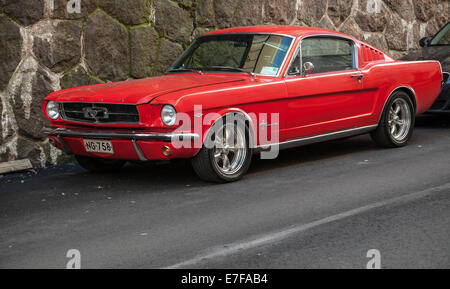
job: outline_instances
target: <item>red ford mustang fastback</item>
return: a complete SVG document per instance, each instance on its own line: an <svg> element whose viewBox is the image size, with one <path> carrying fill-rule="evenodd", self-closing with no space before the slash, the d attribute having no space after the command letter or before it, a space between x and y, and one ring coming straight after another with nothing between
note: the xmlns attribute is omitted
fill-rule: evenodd
<svg viewBox="0 0 450 289"><path fill-rule="evenodd" d="M406 145L413 132L415 116L429 109L439 95L443 78L439 62L432 61L410 62L396 61L381 51L352 37L323 29L283 26L266 26L228 29L209 33L197 39L163 76L139 80L132 80L57 91L48 96L43 103L44 112L52 125L46 129L52 143L66 153L74 154L81 166L92 171L118 169L127 161L145 161L190 158L195 172L204 180L219 182L229 182L240 179L249 168L253 154L259 153L266 158L276 157L279 149L369 133L378 145L386 147L400 147Z"/></svg>

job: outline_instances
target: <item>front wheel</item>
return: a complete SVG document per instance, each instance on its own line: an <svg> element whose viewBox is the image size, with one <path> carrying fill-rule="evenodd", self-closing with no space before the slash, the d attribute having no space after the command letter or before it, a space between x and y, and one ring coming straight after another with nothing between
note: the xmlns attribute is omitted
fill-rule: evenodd
<svg viewBox="0 0 450 289"><path fill-rule="evenodd" d="M415 114L414 107L410 98L405 92L399 91L394 94L387 104L383 112L378 128L371 135L376 144L382 147L388 147L392 148L405 146L412 136L415 122Z"/></svg>
<svg viewBox="0 0 450 289"><path fill-rule="evenodd" d="M239 121L232 123L225 123L212 128L211 145L204 145L198 154L192 160L192 165L194 170L200 178L206 181L222 183L237 181L247 172L252 160L252 150L249 146L249 133L248 128L244 122Z"/></svg>
<svg viewBox="0 0 450 289"><path fill-rule="evenodd" d="M115 160L96 158L89 157L78 155L75 156L75 157L80 166L89 171L94 172L113 172L118 170L124 166L126 162L127 161L119 160Z"/></svg>

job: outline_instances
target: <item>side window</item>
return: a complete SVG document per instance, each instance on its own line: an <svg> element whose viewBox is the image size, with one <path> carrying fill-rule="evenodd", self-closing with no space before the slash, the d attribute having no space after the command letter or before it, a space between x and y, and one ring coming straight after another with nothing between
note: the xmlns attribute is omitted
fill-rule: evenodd
<svg viewBox="0 0 450 289"><path fill-rule="evenodd" d="M312 70L312 74L329 72L350 70L354 68L353 61L353 44L351 41L343 39L318 37L316 38L308 38L303 40L301 49L302 53L302 64L303 66L308 62L312 63L314 67Z"/></svg>
<svg viewBox="0 0 450 289"><path fill-rule="evenodd" d="M300 75L301 71L300 66L300 51L298 48L297 51L295 53L294 59L293 59L291 64L288 70L288 75L292 76L296 75Z"/></svg>

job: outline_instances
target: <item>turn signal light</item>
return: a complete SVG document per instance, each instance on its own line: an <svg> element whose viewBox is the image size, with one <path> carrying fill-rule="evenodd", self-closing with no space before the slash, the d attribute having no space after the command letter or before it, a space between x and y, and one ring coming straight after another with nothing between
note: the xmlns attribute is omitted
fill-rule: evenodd
<svg viewBox="0 0 450 289"><path fill-rule="evenodd" d="M57 147L57 143L56 142L53 138L49 138L49 142L52 146Z"/></svg>
<svg viewBox="0 0 450 289"><path fill-rule="evenodd" d="M162 152L164 156L168 157L172 156L172 151L169 147L165 146L162 147Z"/></svg>

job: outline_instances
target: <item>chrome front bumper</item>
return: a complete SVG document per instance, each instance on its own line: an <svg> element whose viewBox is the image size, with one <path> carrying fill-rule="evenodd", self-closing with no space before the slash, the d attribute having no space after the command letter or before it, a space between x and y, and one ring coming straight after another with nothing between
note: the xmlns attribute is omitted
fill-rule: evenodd
<svg viewBox="0 0 450 289"><path fill-rule="evenodd" d="M152 133L126 132L98 131L91 131L75 130L63 128L44 128L43 131L46 135L56 136L62 148L67 155L72 153L66 145L62 137L75 137L95 139L118 140L130 140L132 143L137 155L141 161L147 161L147 160L136 141L162 141L166 142L179 141L194 141L200 139L199 135L195 133Z"/></svg>
<svg viewBox="0 0 450 289"><path fill-rule="evenodd" d="M64 137L78 137L98 139L102 139L143 140L168 141L174 141L197 140L201 137L195 133L150 133L128 132L126 133L122 132L100 131L90 131L74 130L63 128L46 128L42 131L48 135L52 135Z"/></svg>

